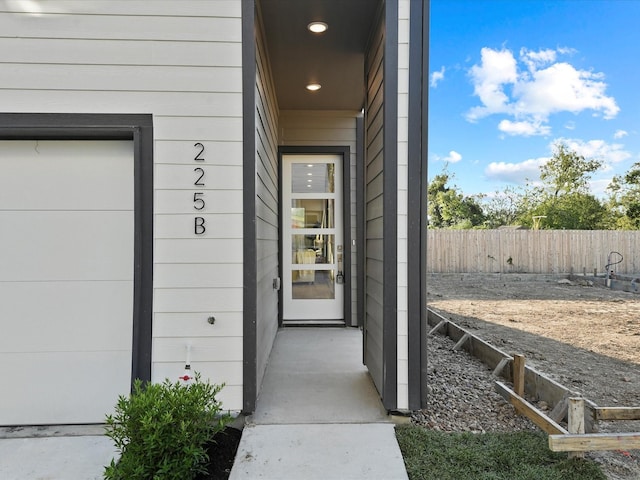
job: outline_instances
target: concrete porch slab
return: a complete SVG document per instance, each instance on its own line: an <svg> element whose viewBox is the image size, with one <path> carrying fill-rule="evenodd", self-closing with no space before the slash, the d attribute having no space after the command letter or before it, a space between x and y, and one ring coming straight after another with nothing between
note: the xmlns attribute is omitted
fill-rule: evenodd
<svg viewBox="0 0 640 480"><path fill-rule="evenodd" d="M261 425L249 426L244 429L242 438L231 474L230 480L251 480L255 479L274 480L408 480L401 453L395 437L394 426L390 424L325 424L323 425Z"/></svg>
<svg viewBox="0 0 640 480"><path fill-rule="evenodd" d="M356 328L302 327L281 329L278 333L273 347L254 414L250 417L250 423L263 424L341 423L377 423L390 421L366 368L362 363L362 332Z"/></svg>

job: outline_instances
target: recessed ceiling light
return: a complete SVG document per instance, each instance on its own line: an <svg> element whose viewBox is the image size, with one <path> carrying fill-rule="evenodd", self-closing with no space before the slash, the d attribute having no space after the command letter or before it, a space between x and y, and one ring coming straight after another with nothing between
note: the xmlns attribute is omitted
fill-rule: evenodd
<svg viewBox="0 0 640 480"><path fill-rule="evenodd" d="M308 84L306 87L306 89L313 92L318 91L321 87L321 85L316 83L312 83L314 84Z"/></svg>
<svg viewBox="0 0 640 480"><path fill-rule="evenodd" d="M326 23L322 22L313 22L307 25L308 30L312 32L313 33L323 33L328 30L328 26Z"/></svg>

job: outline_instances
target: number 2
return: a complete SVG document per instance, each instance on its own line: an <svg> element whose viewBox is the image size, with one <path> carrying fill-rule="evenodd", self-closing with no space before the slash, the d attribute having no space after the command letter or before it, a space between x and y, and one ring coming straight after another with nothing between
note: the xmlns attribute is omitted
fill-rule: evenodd
<svg viewBox="0 0 640 480"><path fill-rule="evenodd" d="M198 167L193 170L195 171L193 172L200 173L200 175L196 180L194 183L195 186L205 186L204 182L202 181L205 174L204 168Z"/></svg>
<svg viewBox="0 0 640 480"><path fill-rule="evenodd" d="M205 161L205 158L201 157L201 156L203 153L205 148L203 144L199 142L198 142L194 144L194 147L200 147L200 151L198 152L194 158L195 161Z"/></svg>

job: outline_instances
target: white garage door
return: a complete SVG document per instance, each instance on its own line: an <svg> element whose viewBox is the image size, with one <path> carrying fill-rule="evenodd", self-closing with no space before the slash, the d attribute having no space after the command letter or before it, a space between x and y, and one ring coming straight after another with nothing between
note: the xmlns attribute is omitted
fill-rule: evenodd
<svg viewBox="0 0 640 480"><path fill-rule="evenodd" d="M133 143L128 141L22 141L0 141L0 376L3 380L0 397L0 425L31 424L102 423L106 413L112 411L118 395L128 393L131 379L134 245L134 200Z"/></svg>

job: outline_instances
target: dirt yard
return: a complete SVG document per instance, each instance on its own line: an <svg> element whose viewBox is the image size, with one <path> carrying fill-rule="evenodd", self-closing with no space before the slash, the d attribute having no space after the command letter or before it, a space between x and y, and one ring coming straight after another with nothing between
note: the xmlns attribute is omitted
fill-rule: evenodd
<svg viewBox="0 0 640 480"><path fill-rule="evenodd" d="M563 283L559 278L542 278L515 274L478 276L448 274L429 276L427 286L429 307L507 353L525 355L528 364L601 406L640 406L640 295L610 290L602 287ZM640 431L640 422L609 422L600 425L600 431ZM633 451L636 457L640 452Z"/></svg>

